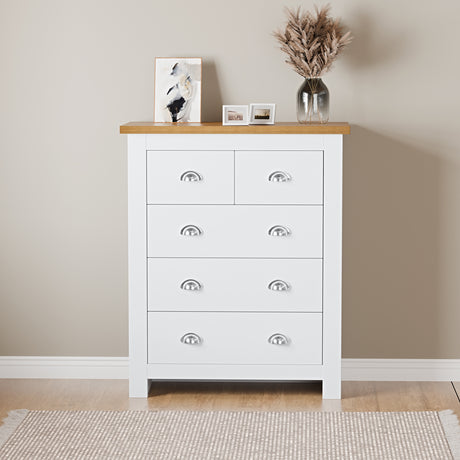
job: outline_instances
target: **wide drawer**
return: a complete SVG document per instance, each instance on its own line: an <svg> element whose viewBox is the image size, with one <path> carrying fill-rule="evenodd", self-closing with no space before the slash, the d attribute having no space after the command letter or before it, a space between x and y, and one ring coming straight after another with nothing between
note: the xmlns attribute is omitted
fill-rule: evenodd
<svg viewBox="0 0 460 460"><path fill-rule="evenodd" d="M234 151L147 151L147 203L158 204L234 204Z"/></svg>
<svg viewBox="0 0 460 460"><path fill-rule="evenodd" d="M235 155L235 203L243 204L323 204L323 151L238 151Z"/></svg>
<svg viewBox="0 0 460 460"><path fill-rule="evenodd" d="M159 206L149 205L148 210L148 257L227 257L236 258L240 257L259 258L322 258L322 206L190 206Z"/></svg>
<svg viewBox="0 0 460 460"><path fill-rule="evenodd" d="M148 314L148 363L219 364L322 364L322 313L170 313L156 312Z"/></svg>
<svg viewBox="0 0 460 460"><path fill-rule="evenodd" d="M154 311L275 311L286 312L291 311L318 312L322 310L322 259L187 259L183 258L171 259L150 258L148 264L148 309Z"/></svg>

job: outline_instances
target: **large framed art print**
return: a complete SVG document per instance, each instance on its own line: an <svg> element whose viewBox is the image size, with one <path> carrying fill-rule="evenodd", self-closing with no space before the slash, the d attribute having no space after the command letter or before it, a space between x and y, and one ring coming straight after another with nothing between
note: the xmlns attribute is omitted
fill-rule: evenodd
<svg viewBox="0 0 460 460"><path fill-rule="evenodd" d="M201 122L201 92L202 62L202 58L155 58L155 82L154 105L154 122Z"/></svg>

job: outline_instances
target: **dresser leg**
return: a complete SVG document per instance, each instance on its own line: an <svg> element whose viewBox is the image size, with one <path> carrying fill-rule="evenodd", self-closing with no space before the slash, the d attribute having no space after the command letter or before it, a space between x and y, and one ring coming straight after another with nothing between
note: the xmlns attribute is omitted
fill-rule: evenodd
<svg viewBox="0 0 460 460"><path fill-rule="evenodd" d="M148 379L142 378L130 377L129 382L129 398L147 398L148 396L150 386L150 382Z"/></svg>
<svg viewBox="0 0 460 460"><path fill-rule="evenodd" d="M322 390L322 395L323 399L341 399L341 380L333 379L325 379L324 381L323 379Z"/></svg>

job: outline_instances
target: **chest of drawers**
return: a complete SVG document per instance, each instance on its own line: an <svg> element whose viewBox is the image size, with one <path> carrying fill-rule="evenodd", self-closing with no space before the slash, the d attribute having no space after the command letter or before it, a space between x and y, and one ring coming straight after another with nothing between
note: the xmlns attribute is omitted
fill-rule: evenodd
<svg viewBox="0 0 460 460"><path fill-rule="evenodd" d="M268 126L224 126L217 124L179 125L130 123L121 127L121 132L128 134L130 388L130 397L147 397L150 380L323 380L323 398L340 399L341 377L341 250L342 206L342 135L350 132L347 123L314 127L291 124Z"/></svg>

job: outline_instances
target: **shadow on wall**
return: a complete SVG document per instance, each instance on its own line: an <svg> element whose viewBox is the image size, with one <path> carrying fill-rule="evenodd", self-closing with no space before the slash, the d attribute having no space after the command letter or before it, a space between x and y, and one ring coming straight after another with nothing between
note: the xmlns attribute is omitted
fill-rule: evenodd
<svg viewBox="0 0 460 460"><path fill-rule="evenodd" d="M352 136L345 136L344 158L343 297L343 356L353 358L439 358L438 298L439 290L439 223L438 208L440 159L433 153L358 126L352 126Z"/></svg>
<svg viewBox="0 0 460 460"><path fill-rule="evenodd" d="M215 62L207 59L203 60L202 69L202 109L201 118L202 122L210 122L220 120L222 119L222 99Z"/></svg>
<svg viewBox="0 0 460 460"><path fill-rule="evenodd" d="M379 67L388 66L390 61L398 60L402 54L406 54L411 40L410 33L406 30L400 30L397 32L393 29L391 34L388 34L387 29L379 22L374 13L359 9L351 14L352 21L346 23L346 28L352 31L354 39L350 47L345 51L346 55L345 64L352 68L354 73L374 67Z"/></svg>

